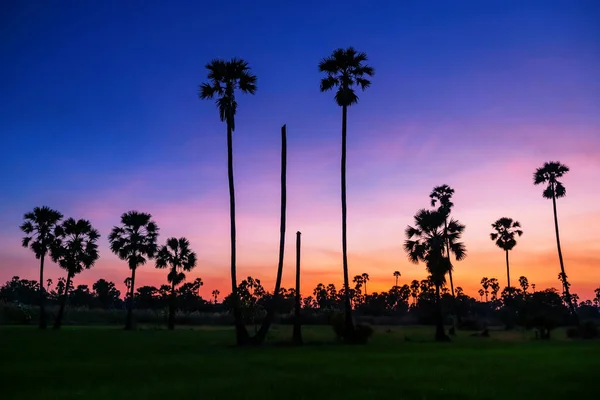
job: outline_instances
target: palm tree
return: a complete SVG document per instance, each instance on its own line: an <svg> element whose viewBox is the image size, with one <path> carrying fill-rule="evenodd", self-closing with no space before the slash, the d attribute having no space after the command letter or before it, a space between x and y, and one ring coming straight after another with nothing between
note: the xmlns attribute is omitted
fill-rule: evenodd
<svg viewBox="0 0 600 400"><path fill-rule="evenodd" d="M196 253L190 249L190 242L184 237L178 239L174 237L167 239L166 244L159 249L156 258L156 268L162 269L169 267L170 269L167 279L171 286L171 291L169 305L168 329L173 331L175 324L176 292L175 287L185 280L185 272L188 272L195 268L197 261Z"/></svg>
<svg viewBox="0 0 600 400"><path fill-rule="evenodd" d="M301 251L301 233L299 230L296 234L296 270L295 293L294 320L293 331L293 340L294 344L299 345L303 343L302 337L301 326L301 306L300 302L301 298L300 287L300 273Z"/></svg>
<svg viewBox="0 0 600 400"><path fill-rule="evenodd" d="M557 161L546 162L542 167L536 169L534 173L534 185L547 184L547 186L543 192L543 197L547 199L552 199L555 231L558 253L561 270L561 276L566 299L571 312L578 325L578 318L571 296L569 289L569 284L565 270L564 265L560 242L557 214L556 199L566 196L566 188L559 179L569 172L569 168Z"/></svg>
<svg viewBox="0 0 600 400"><path fill-rule="evenodd" d="M407 227L405 233L407 239L405 240L404 247L410 261L416 264L422 262L426 264L426 268L431 277L436 289L436 330L435 339L438 341L446 341L450 339L444 332L442 309L441 305L440 290L445 282L445 276L449 268L449 257L445 257L445 247L447 243L444 227L445 215L437 211L433 211L422 209L415 216L415 225ZM454 241L450 243L450 251L459 259L466 257L466 250L463 243L458 241L461 235L461 232L450 232L450 229L448 233L454 235Z"/></svg>
<svg viewBox="0 0 600 400"><path fill-rule="evenodd" d="M369 281L369 277L368 273L363 273L362 276L364 287L365 288L364 293L365 299L367 295L367 282Z"/></svg>
<svg viewBox="0 0 600 400"><path fill-rule="evenodd" d="M232 298L236 331L236 338L238 345L247 343L250 339L247 330L243 322L237 286L236 267L236 229L235 206L235 194L233 168L233 153L232 134L235 129L235 116L237 109L237 103L235 97L236 90L253 95L256 91L256 76L251 73L247 62L240 59L234 58L229 61L215 59L205 66L208 71L208 82L200 85L199 94L200 99L212 99L216 97L216 103L221 121L225 122L227 127L228 178L229 183L230 213L231 257L231 272Z"/></svg>
<svg viewBox="0 0 600 400"><path fill-rule="evenodd" d="M479 289L478 292L478 293L480 296L480 302L481 300L482 302L483 298L484 293L485 293L483 289Z"/></svg>
<svg viewBox="0 0 600 400"><path fill-rule="evenodd" d="M522 227L519 222L507 217L502 217L496 221L491 225L495 232L491 233L490 236L491 240L495 242L497 246L505 251L506 257L507 279L508 287L511 288L510 281L509 256L509 251L512 250L517 243L515 239L515 235L522 236L523 232L520 228Z"/></svg>
<svg viewBox="0 0 600 400"><path fill-rule="evenodd" d="M97 241L100 237L99 232L92 227L91 223L87 220L82 219L76 220L70 217L61 225L56 228L57 239L55 248L51 252L52 258L59 266L67 271L67 277L65 289L62 295L59 311L54 324L54 329L60 329L67 299L69 294L72 278L86 269L90 269L99 257Z"/></svg>
<svg viewBox="0 0 600 400"><path fill-rule="evenodd" d="M521 276L519 279L519 283L524 294L527 294L527 291L529 287L528 279L524 276Z"/></svg>
<svg viewBox="0 0 600 400"><path fill-rule="evenodd" d="M413 298L413 305L416 305L417 303L417 299L419 295L420 288L420 284L418 280L413 280L410 285L411 295Z"/></svg>
<svg viewBox="0 0 600 400"><path fill-rule="evenodd" d="M481 281L481 284L483 289L485 293L486 303L488 302L488 298L490 281L487 277L483 277Z"/></svg>
<svg viewBox="0 0 600 400"><path fill-rule="evenodd" d="M364 92L372 83L366 78L374 76L374 68L365 64L368 56L363 52L358 52L352 47L345 49L339 48L333 51L332 55L321 60L319 67L320 72L326 73L326 77L321 80L320 89L322 93L337 88L335 99L338 106L342 107L342 143L341 166L341 192L342 214L342 243L345 303L345 328L349 337L353 336L354 328L352 318L352 309L350 301L349 278L347 254L347 233L346 221L347 217L346 202L346 142L347 108L353 104L357 104L359 99L355 91L355 87L360 87Z"/></svg>
<svg viewBox="0 0 600 400"><path fill-rule="evenodd" d="M434 188L430 194L431 204L434 208L439 201L438 213L439 212L445 215L444 228L444 232L447 236L448 226L447 228L448 222L447 220L453 206L451 199L454 193L454 189L445 184L443 185L434 187ZM452 273L453 267L450 261L450 267L448 272L450 281L451 289L452 296L455 297L455 293L454 289ZM449 247L449 243L446 243L446 250L448 255L450 252Z"/></svg>
<svg viewBox="0 0 600 400"><path fill-rule="evenodd" d="M58 224L63 217L62 213L45 206L40 207L35 207L33 211L24 214L24 221L20 228L26 235L22 240L22 246L31 248L35 255L36 259L40 260L39 300L40 312L39 329L46 329L47 325L45 310L45 300L46 296L44 288L44 265L45 257L52 249L55 244L55 230Z"/></svg>
<svg viewBox="0 0 600 400"><path fill-rule="evenodd" d="M398 271L394 271L393 275L395 279L395 285L397 288L398 284L398 280L401 275L402 274Z"/></svg>
<svg viewBox="0 0 600 400"><path fill-rule="evenodd" d="M218 297L220 293L220 291L215 289L215 290L212 291L212 295L214 300L214 304L217 304L218 300Z"/></svg>
<svg viewBox="0 0 600 400"><path fill-rule="evenodd" d="M151 220L151 214L134 211L125 212L121 217L121 225L113 228L109 236L111 251L117 255L121 260L127 261L131 272L131 279L128 287L129 291L129 298L126 325L124 329L131 330L133 325L133 305L135 285L135 274L138 267L145 264L148 259L153 259L157 251L157 239L159 229L155 222Z"/></svg>

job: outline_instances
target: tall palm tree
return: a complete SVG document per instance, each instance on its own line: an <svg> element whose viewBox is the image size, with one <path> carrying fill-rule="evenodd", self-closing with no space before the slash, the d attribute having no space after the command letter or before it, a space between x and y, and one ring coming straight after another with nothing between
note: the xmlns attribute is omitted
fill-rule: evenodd
<svg viewBox="0 0 600 400"><path fill-rule="evenodd" d="M506 258L507 278L508 287L511 288L510 280L509 257L509 251L513 249L517 243L514 235L522 236L523 232L520 228L522 227L519 222L507 217L502 217L496 221L491 225L495 232L491 233L490 236L491 240L495 242L497 246L505 251Z"/></svg>
<svg viewBox="0 0 600 400"><path fill-rule="evenodd" d="M454 189L445 184L443 185L434 187L434 188L430 194L431 204L434 208L439 201L439 205L437 209L439 212L445 215L444 228L444 232L446 236L448 228L447 229L448 222L447 220L453 206L451 199L454 193ZM455 293L454 289L452 273L453 267L450 260L450 267L448 272L450 281L451 289L452 296L455 297ZM448 255L450 252L449 247L449 243L446 243L446 248Z"/></svg>
<svg viewBox="0 0 600 400"><path fill-rule="evenodd" d="M217 304L219 293L220 295L220 291L216 289L212 291L212 295L214 300L214 304Z"/></svg>
<svg viewBox="0 0 600 400"><path fill-rule="evenodd" d="M366 299L367 293L367 282L368 282L370 278L368 273L362 273L362 277L365 290L364 291L364 295Z"/></svg>
<svg viewBox="0 0 600 400"><path fill-rule="evenodd" d="M393 275L395 279L395 285L397 288L398 284L398 280L401 275L402 274L398 271L394 271Z"/></svg>
<svg viewBox="0 0 600 400"><path fill-rule="evenodd" d="M99 232L92 227L91 223L87 220L81 219L77 220L70 218L56 229L57 237L57 244L51 253L53 261L57 263L62 268L67 271L67 277L65 289L61 299L59 311L54 324L54 329L58 329L61 327L63 315L71 284L72 278L86 269L90 269L99 257L97 241L100 237Z"/></svg>
<svg viewBox="0 0 600 400"><path fill-rule="evenodd" d="M236 338L238 345L247 343L250 339L247 330L243 322L237 286L236 267L236 229L235 206L235 193L233 169L233 153L232 134L235 129L235 116L237 109L235 94L237 90L252 95L257 91L256 76L251 73L248 63L241 59L234 58L229 61L215 59L205 66L208 71L208 82L200 84L199 95L200 99L211 99L216 98L216 103L221 121L226 122L227 133L228 174L230 205L231 264L231 274L232 296L236 333Z"/></svg>
<svg viewBox="0 0 600 400"><path fill-rule="evenodd" d="M571 312L577 323L579 322L569 289L569 284L565 270L563 258L561 249L559 231L557 213L556 199L561 198L566 196L566 188L559 179L569 172L569 168L565 165L557 161L545 162L542 167L536 169L534 173L534 185L547 184L543 192L543 197L547 199L552 199L555 231L558 253L561 270L561 276L566 299Z"/></svg>
<svg viewBox="0 0 600 400"><path fill-rule="evenodd" d="M484 291L486 300L486 304L488 301L488 297L489 291L490 281L487 277L483 277L480 282Z"/></svg>
<svg viewBox="0 0 600 400"><path fill-rule="evenodd" d="M148 259L153 259L158 249L157 240L159 228L152 218L151 214L134 211L125 212L121 217L121 225L113 228L109 236L111 251L117 255L121 260L127 261L131 272L131 279L128 287L129 291L129 298L126 325L125 329L130 330L133 326L133 304L135 289L135 274L138 267L145 264Z"/></svg>
<svg viewBox="0 0 600 400"><path fill-rule="evenodd" d="M40 260L39 300L40 312L39 329L46 329L47 325L45 309L45 302L46 296L44 288L44 266L45 256L51 251L56 239L55 234L55 229L63 217L62 213L45 206L40 207L35 207L33 211L24 214L24 221L20 228L26 235L22 240L22 246L31 248L35 255L36 259Z"/></svg>
<svg viewBox="0 0 600 400"><path fill-rule="evenodd" d="M168 281L171 285L171 289L169 305L168 330L173 330L175 325L176 291L175 287L185 280L185 272L188 272L195 268L197 261L196 253L190 249L190 242L184 237L178 239L174 237L167 239L166 244L159 249L156 256L156 268L162 269L169 267L170 269L167 277Z"/></svg>
<svg viewBox="0 0 600 400"><path fill-rule="evenodd" d="M413 305L416 305L417 303L417 299L419 295L420 288L420 284L418 280L412 280L411 284L410 285L411 295L413 298Z"/></svg>
<svg viewBox="0 0 600 400"><path fill-rule="evenodd" d="M365 64L367 57L366 53L356 51L352 46L346 49L340 48L333 51L331 55L321 60L319 64L319 70L327 75L321 80L320 89L322 93L337 88L335 99L338 106L342 107L342 143L341 166L341 192L342 214L342 243L345 303L345 327L348 335L352 336L354 329L352 318L352 309L350 299L348 263L347 256L347 231L346 222L347 218L346 201L346 173L347 107L357 103L359 99L354 89L360 87L364 92L371 84L368 78L374 76L374 68Z"/></svg>
<svg viewBox="0 0 600 400"><path fill-rule="evenodd" d="M435 339L438 341L447 341L449 338L444 331L440 292L441 287L445 284L445 276L449 268L449 258L445 256L445 247L447 242L444 227L445 215L438 211L434 211L422 209L415 216L415 222L414 226L408 226L405 231L406 239L404 243L404 248L410 261L416 264L420 262L425 263L427 271L430 275L436 289L436 330ZM450 244L450 251L459 259L463 259L466 255L465 245L457 240L461 237L461 232L452 232L449 230L448 234L454 234L454 240Z"/></svg>
<svg viewBox="0 0 600 400"><path fill-rule="evenodd" d="M299 345L303 343L302 337L301 326L301 306L300 279L301 245L301 233L299 230L296 234L296 270L295 293L294 320L293 331L293 340L294 344Z"/></svg>

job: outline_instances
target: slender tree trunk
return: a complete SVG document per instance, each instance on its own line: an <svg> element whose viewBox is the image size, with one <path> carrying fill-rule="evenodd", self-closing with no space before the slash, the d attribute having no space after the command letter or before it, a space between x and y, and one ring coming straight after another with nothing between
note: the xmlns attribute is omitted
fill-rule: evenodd
<svg viewBox="0 0 600 400"><path fill-rule="evenodd" d="M45 301L46 295L44 287L44 267L45 253L41 255L40 264L40 277L39 294L40 314L39 325L39 329L47 329L47 322L45 308Z"/></svg>
<svg viewBox="0 0 600 400"><path fill-rule="evenodd" d="M563 286L565 294L566 299L570 310L575 321L576 325L579 325L579 318L572 300L565 271L563 258L561 249L558 223L557 214L556 199L554 195L552 197L553 205L553 209L555 229L558 253L562 275L563 281ZM552 189L554 194L554 183Z"/></svg>
<svg viewBox="0 0 600 400"><path fill-rule="evenodd" d="M240 305L240 301L237 289L236 262L236 227L235 204L235 193L233 167L232 125L229 119L227 121L227 144L228 166L228 175L230 206L230 224L231 246L231 271L232 293L234 317L234 321L236 332L236 342L239 346L249 343L249 335L243 320Z"/></svg>
<svg viewBox="0 0 600 400"><path fill-rule="evenodd" d="M130 288L130 293L127 314L125 330L132 330L133 326L133 311L134 295L135 281L135 277L136 267L134 267L133 269L132 267L132 272Z"/></svg>
<svg viewBox="0 0 600 400"><path fill-rule="evenodd" d="M281 129L281 179L281 200L280 223L280 234L279 253L277 273L274 294L268 307L266 316L256 336L255 340L257 344L263 343L274 318L276 307L279 304L284 257L286 222L286 191L287 148L286 125L283 125Z"/></svg>
<svg viewBox="0 0 600 400"><path fill-rule="evenodd" d="M455 298L455 292L453 283L452 270L452 266L450 256L449 239L447 235L447 218L444 222L444 229L445 227L444 233L446 237L446 248L449 266L449 270L448 271L451 288L452 297Z"/></svg>
<svg viewBox="0 0 600 400"><path fill-rule="evenodd" d="M444 330L442 307L440 293L440 287L437 283L436 286L436 326L435 341L449 341L450 339L446 334Z"/></svg>
<svg viewBox="0 0 600 400"><path fill-rule="evenodd" d="M397 288L398 284L398 277L395 277L395 285Z"/></svg>
<svg viewBox="0 0 600 400"><path fill-rule="evenodd" d="M62 296L59 310L58 314L54 323L53 329L60 329L61 326L65 308L69 292L69 288L71 283L71 279L72 277L70 273L68 273L67 278L65 290L63 296Z"/></svg>
<svg viewBox="0 0 600 400"><path fill-rule="evenodd" d="M509 260L509 255L508 250L505 250L506 255L506 259L507 277L508 287L510 288L511 286L510 281L510 277Z"/></svg>
<svg viewBox="0 0 600 400"><path fill-rule="evenodd" d="M175 303L176 299L175 288L175 281L172 282L170 301L169 307L168 328L170 330L174 330L175 324Z"/></svg>
<svg viewBox="0 0 600 400"><path fill-rule="evenodd" d="M343 263L343 267L345 294L345 319L346 337L353 338L354 330L354 326L352 318L352 309L349 288L349 277L347 253L347 215L346 192L346 160L347 126L347 106L342 106L342 144L341 167L341 193L342 215L342 241Z"/></svg>
<svg viewBox="0 0 600 400"><path fill-rule="evenodd" d="M295 307L295 311L293 333L293 340L294 344L298 345L302 345L301 319L300 284L300 280L301 242L301 232L298 231L296 234L296 266Z"/></svg>

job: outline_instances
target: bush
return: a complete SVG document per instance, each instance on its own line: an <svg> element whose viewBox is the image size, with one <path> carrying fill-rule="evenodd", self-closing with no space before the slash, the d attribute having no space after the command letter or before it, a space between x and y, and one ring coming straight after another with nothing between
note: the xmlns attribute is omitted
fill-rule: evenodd
<svg viewBox="0 0 600 400"><path fill-rule="evenodd" d="M0 302L0 324L13 324L26 325L31 323L32 319L32 314L28 306L25 306L19 303L8 303Z"/></svg>
<svg viewBox="0 0 600 400"><path fill-rule="evenodd" d="M480 331L484 329L485 328L485 324L481 320L474 318L463 318L459 323L458 329L462 330L471 331Z"/></svg>
<svg viewBox="0 0 600 400"><path fill-rule="evenodd" d="M569 327L566 332L567 337L571 339L581 338L582 339L595 339L600 337L600 329L597 323L593 321L585 321L582 325L575 327Z"/></svg>
<svg viewBox="0 0 600 400"><path fill-rule="evenodd" d="M356 324L355 329L354 336L352 340L354 343L361 344L365 344L367 343L369 338L373 335L374 331L372 327L370 325L360 324Z"/></svg>

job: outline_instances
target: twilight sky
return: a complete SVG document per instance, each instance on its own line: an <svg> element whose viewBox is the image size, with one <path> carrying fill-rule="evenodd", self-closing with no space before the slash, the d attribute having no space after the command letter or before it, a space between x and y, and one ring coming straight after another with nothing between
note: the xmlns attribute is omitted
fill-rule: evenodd
<svg viewBox="0 0 600 400"><path fill-rule="evenodd" d="M47 205L73 217L89 219L101 234L101 258L93 269L76 276L74 284L89 284L101 277L115 281L122 291L129 269L109 251L107 236L123 212L133 209L151 213L161 228L160 243L172 236L188 236L199 257L199 266L189 277L203 277L205 298L216 288L227 293L229 272L229 235L225 129L212 102L198 100L197 87L206 78L205 64L213 58L240 57L248 61L259 82L255 97L239 96L234 148L238 212L238 277L257 276L272 291L276 271L279 222L279 167L280 125L288 125L288 223L284 286L293 286L295 231L303 232L303 292L309 294L318 282L342 284L339 179L341 110L335 105L332 93L319 93L318 61L337 47L353 46L367 53L376 73L371 87L349 111L348 158L349 274L370 273L369 290L387 290L394 283L393 270L402 271L401 283L426 277L424 266L410 264L402 250L403 230L419 208L428 207L430 189L445 182L456 190L454 216L466 225L467 260L455 264L455 283L474 296L482 276L495 277L506 286L504 255L489 238L492 222L505 215L521 221L525 233L510 255L513 280L524 274L539 288L560 287L551 202L542 198L542 188L532 186L532 172L545 161L560 160L572 169L564 179L568 196L557 203L566 269L575 292L587 299L600 284L600 184L600 3L595 1L379 1L375 2L303 1L210 2L187 1L52 1L10 0L2 3L0 14L0 188L0 283L16 275L36 280L39 266L31 251L20 247L22 215L36 206ZM149 264L138 270L137 285L166 283L166 272ZM65 274L51 262L45 275L54 279Z"/></svg>

